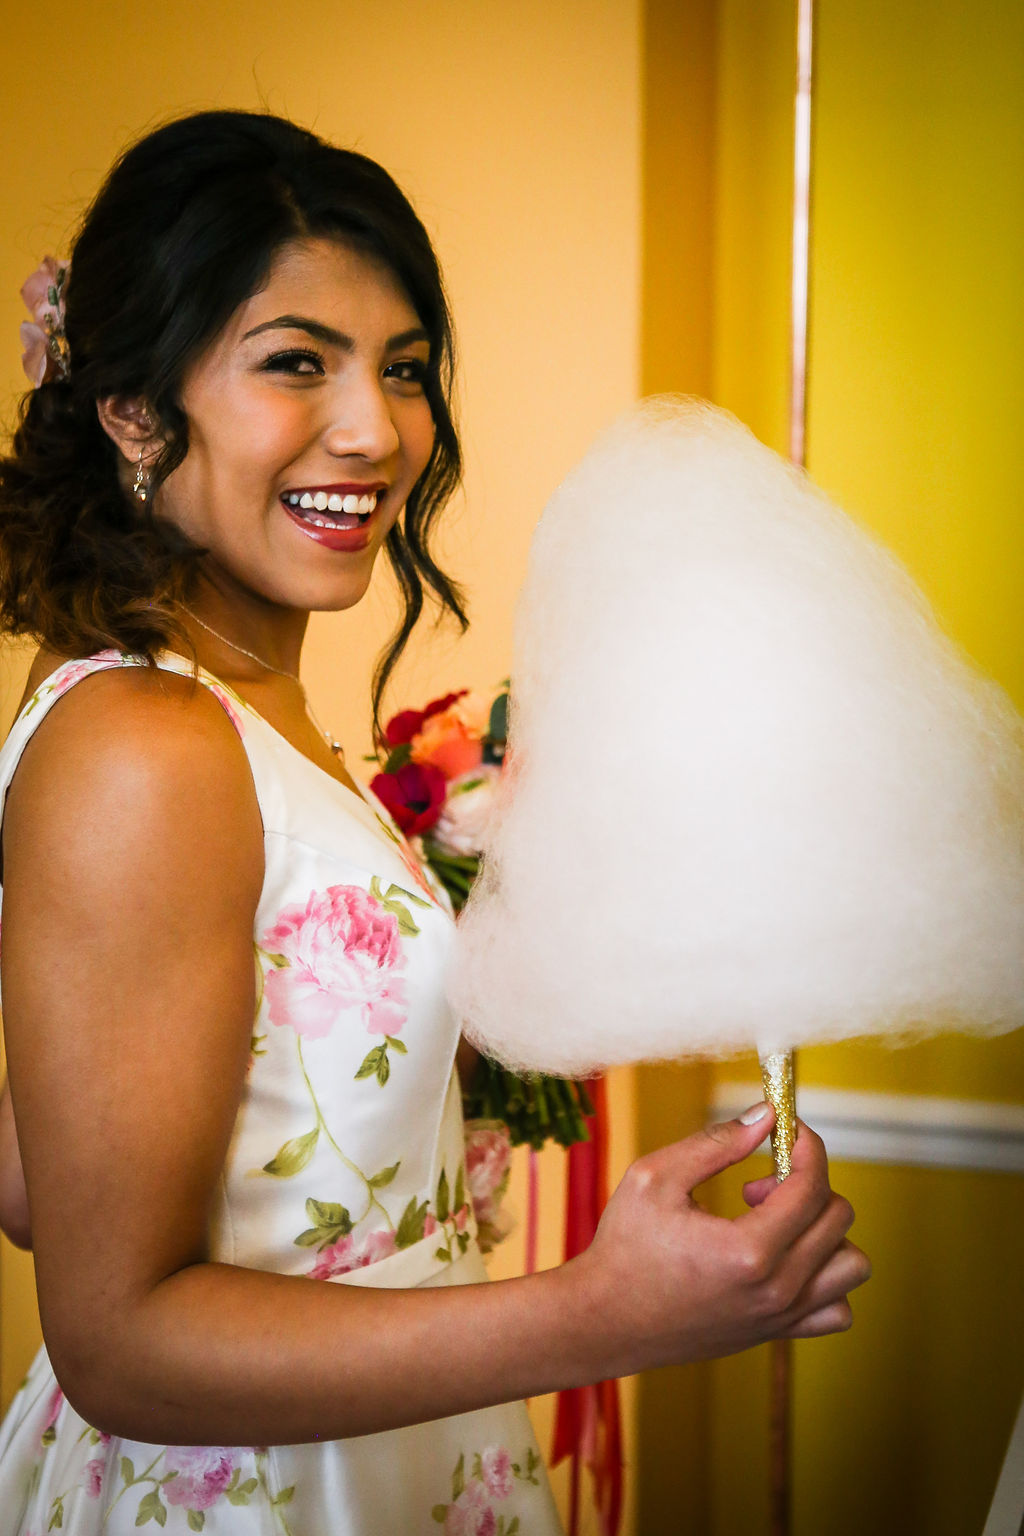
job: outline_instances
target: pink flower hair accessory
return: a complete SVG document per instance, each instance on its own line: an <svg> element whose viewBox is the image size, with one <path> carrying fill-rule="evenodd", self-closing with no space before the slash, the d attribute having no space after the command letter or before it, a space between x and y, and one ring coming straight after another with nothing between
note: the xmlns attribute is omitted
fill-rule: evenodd
<svg viewBox="0 0 1024 1536"><path fill-rule="evenodd" d="M70 371L70 355L65 329L65 291L70 262L47 256L36 270L27 278L20 291L23 300L33 319L20 325L20 338L23 349L22 365L34 389L55 379L68 379Z"/></svg>

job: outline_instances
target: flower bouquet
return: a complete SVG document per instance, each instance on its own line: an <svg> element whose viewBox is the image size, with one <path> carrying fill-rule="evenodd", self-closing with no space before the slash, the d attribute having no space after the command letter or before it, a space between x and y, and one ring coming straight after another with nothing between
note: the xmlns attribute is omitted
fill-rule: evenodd
<svg viewBox="0 0 1024 1536"><path fill-rule="evenodd" d="M480 867L484 833L502 768L507 737L508 683L492 702L465 689L432 701L422 710L405 710L394 716L385 727L386 760L370 786L423 861L447 892L456 914L462 909ZM467 1119L506 1123L514 1145L525 1143L538 1150L549 1138L566 1147L589 1138L584 1118L594 1111L583 1083L532 1073L520 1077L483 1056L463 1096Z"/></svg>

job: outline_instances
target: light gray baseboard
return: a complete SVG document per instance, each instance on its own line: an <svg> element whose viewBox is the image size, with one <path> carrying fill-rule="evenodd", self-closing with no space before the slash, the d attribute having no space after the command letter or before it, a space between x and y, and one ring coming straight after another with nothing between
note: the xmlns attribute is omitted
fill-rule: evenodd
<svg viewBox="0 0 1024 1536"><path fill-rule="evenodd" d="M797 1087L797 1106L800 1117L821 1135L832 1159L888 1165L973 1169L1024 1174L1024 1106L940 1097L922 1097L896 1093L871 1093L816 1087ZM730 1119L763 1096L760 1082L727 1080L716 1085L709 1111L714 1120Z"/></svg>

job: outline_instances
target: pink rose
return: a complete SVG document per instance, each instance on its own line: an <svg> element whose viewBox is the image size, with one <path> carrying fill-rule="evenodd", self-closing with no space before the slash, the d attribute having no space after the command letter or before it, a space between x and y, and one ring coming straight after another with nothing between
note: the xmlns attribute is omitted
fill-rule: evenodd
<svg viewBox="0 0 1024 1536"><path fill-rule="evenodd" d="M404 965L397 919L360 887L338 885L321 892L312 892L304 908L297 904L284 909L260 941L265 949L283 956L289 964L271 969L264 984L272 1024L291 1026L301 1037L318 1038L328 1035L341 1012L356 1010L369 1034L398 1035L406 1019L405 981L399 973Z"/></svg>
<svg viewBox="0 0 1024 1536"><path fill-rule="evenodd" d="M478 1230L478 1244L483 1253L489 1253L514 1228L514 1220L502 1209L501 1202L507 1189L510 1173L512 1146L507 1126L498 1121L477 1120L467 1122L465 1130L465 1161L467 1186Z"/></svg>
<svg viewBox="0 0 1024 1536"><path fill-rule="evenodd" d="M52 289L59 294L68 263L59 263L53 256L47 256L36 270L27 278L20 291L23 301L37 323L41 325L54 325L63 321L62 307L59 301L55 304L50 297Z"/></svg>
<svg viewBox="0 0 1024 1536"><path fill-rule="evenodd" d="M66 372L66 345L63 341L64 325L63 287L69 265L48 256L22 286L21 296L32 316L32 322L23 322L20 327L20 337L23 349L22 366L34 388L49 379Z"/></svg>
<svg viewBox="0 0 1024 1536"><path fill-rule="evenodd" d="M484 1450L481 1456L483 1481L490 1496L497 1500L504 1500L512 1495L514 1480L510 1453L504 1448L495 1446Z"/></svg>
<svg viewBox="0 0 1024 1536"><path fill-rule="evenodd" d="M447 708L426 716L420 730L411 742L411 755L413 763L432 765L441 771L447 780L453 780L480 766L483 754L482 738L486 732L489 718L489 705L480 695L462 693Z"/></svg>
<svg viewBox="0 0 1024 1536"><path fill-rule="evenodd" d="M101 662L105 665L121 664L123 658L121 652L109 648L86 660L68 664L61 668L56 681L51 685L53 694L59 697L83 678L96 671L95 662Z"/></svg>
<svg viewBox="0 0 1024 1536"><path fill-rule="evenodd" d="M497 1121L478 1120L466 1122L465 1131L465 1162L467 1183L472 1203L490 1200L506 1187L511 1161L512 1147L508 1127Z"/></svg>
<svg viewBox="0 0 1024 1536"><path fill-rule="evenodd" d="M395 1234L387 1229L369 1233L360 1242L350 1232L319 1253L316 1263L310 1273L310 1279L329 1279L373 1264L389 1256L397 1250Z"/></svg>
<svg viewBox="0 0 1024 1536"><path fill-rule="evenodd" d="M445 1536L494 1536L496 1529L496 1519L493 1509L489 1503L484 1485L474 1477L466 1486L461 1494L447 1509L444 1527Z"/></svg>
<svg viewBox="0 0 1024 1536"><path fill-rule="evenodd" d="M103 1480L106 1468L106 1462L101 1458L96 1458L89 1461L85 1468L86 1478L85 1491L88 1498L97 1499L101 1496Z"/></svg>
<svg viewBox="0 0 1024 1536"><path fill-rule="evenodd" d="M499 767L482 764L449 783L445 804L432 832L432 839L443 851L462 856L479 854L484 845L485 831L493 810L495 796L501 774Z"/></svg>
<svg viewBox="0 0 1024 1536"><path fill-rule="evenodd" d="M165 1466L177 1475L163 1485L163 1492L168 1504L203 1512L214 1504L230 1482L235 1466L230 1448L202 1446L197 1447L169 1446L165 1454Z"/></svg>
<svg viewBox="0 0 1024 1536"><path fill-rule="evenodd" d="M38 388L44 381L50 359L48 335L44 329L31 322L22 322L19 327L19 335L22 348L22 363L23 369L33 388Z"/></svg>

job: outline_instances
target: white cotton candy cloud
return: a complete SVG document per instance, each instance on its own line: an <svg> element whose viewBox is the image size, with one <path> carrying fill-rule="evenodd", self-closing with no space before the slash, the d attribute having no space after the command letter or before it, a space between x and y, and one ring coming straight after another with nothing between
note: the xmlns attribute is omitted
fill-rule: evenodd
<svg viewBox="0 0 1024 1536"><path fill-rule="evenodd" d="M645 402L602 437L552 497L536 532L516 626L510 753L480 879L459 925L449 995L475 1043L510 1066L576 1075L623 1062L803 1045L857 1035L915 1035L953 1028L1001 1033L1024 1022L1024 724L1002 690L981 675L938 626L922 594L891 554L733 418L703 403L668 397Z"/></svg>

